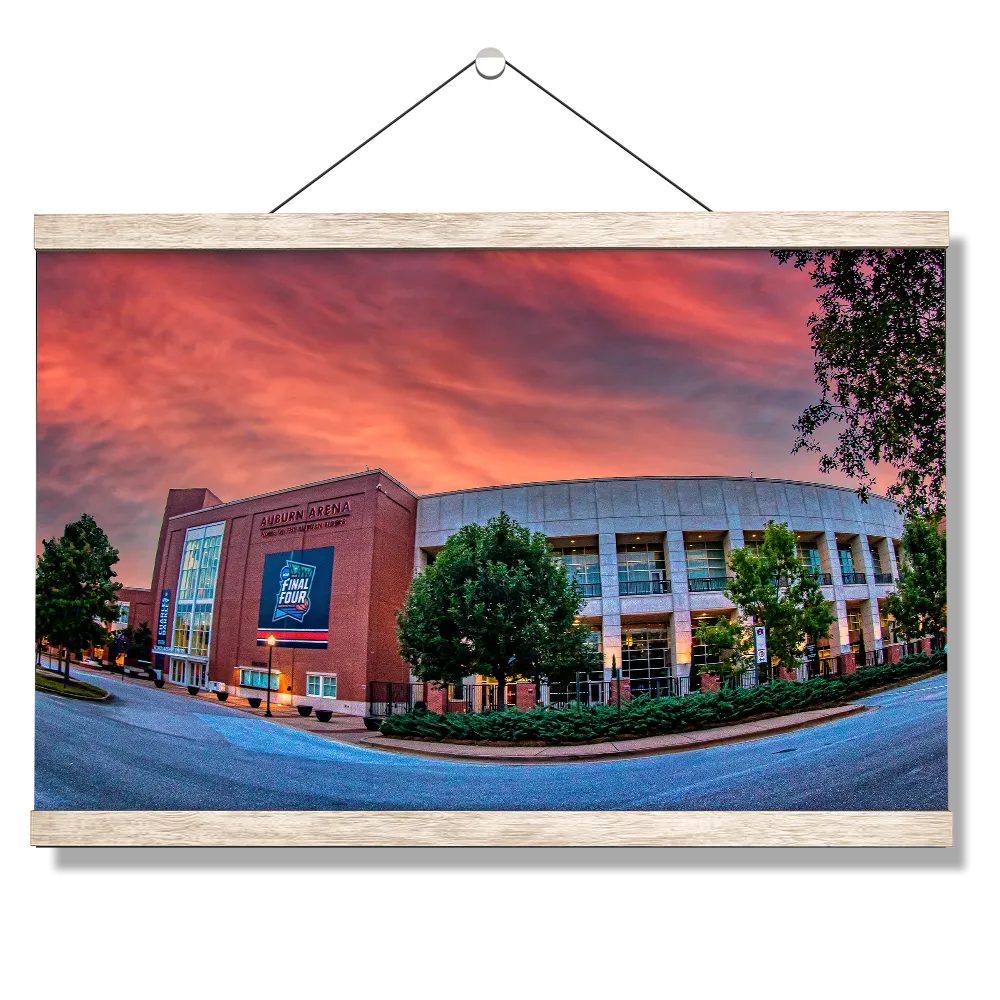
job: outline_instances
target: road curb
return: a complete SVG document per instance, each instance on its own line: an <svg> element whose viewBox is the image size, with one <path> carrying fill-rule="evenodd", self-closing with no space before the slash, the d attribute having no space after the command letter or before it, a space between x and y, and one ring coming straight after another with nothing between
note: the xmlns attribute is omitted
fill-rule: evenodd
<svg viewBox="0 0 1000 1000"><path fill-rule="evenodd" d="M357 740L356 745L382 752L463 763L504 764L544 764L581 763L687 752L785 734L875 710L876 706L852 704L808 713L799 713L766 721L775 724L746 732L746 727L757 723L743 724L698 732L705 733L717 732L717 736L700 739L697 733L670 734L658 737L647 737L603 743L595 746L613 746L610 750L593 751L594 744L560 748L567 751L541 756L542 752L554 748L508 748L523 751L519 754L503 753L507 748L496 748L496 754L462 753L463 745L439 743L424 746L447 747L447 750L432 750L419 746L417 741L399 741L399 745L388 745L374 740L388 740L392 737L374 737ZM649 744L657 740L664 741L660 746ZM468 750L481 750L483 747L469 747ZM643 746L630 748L629 743ZM534 754L523 752L537 750Z"/></svg>

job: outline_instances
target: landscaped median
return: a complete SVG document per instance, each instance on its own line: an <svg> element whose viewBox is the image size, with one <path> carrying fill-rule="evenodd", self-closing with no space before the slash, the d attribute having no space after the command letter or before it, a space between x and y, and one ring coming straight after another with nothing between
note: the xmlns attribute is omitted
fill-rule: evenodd
<svg viewBox="0 0 1000 1000"><path fill-rule="evenodd" d="M381 736L441 742L510 746L537 746L579 744L692 732L754 720L760 720L840 706L867 693L948 669L946 653L910 655L895 663L864 668L855 673L836 678L818 678L801 683L778 681L752 688L693 694L678 698L637 697L621 703L591 707L492 712L480 714L437 714L421 710L387 717L380 727Z"/></svg>
<svg viewBox="0 0 1000 1000"><path fill-rule="evenodd" d="M109 693L100 687L70 678L66 683L60 674L43 670L36 670L35 677L35 690L53 694L85 700L100 701L106 700L110 697Z"/></svg>

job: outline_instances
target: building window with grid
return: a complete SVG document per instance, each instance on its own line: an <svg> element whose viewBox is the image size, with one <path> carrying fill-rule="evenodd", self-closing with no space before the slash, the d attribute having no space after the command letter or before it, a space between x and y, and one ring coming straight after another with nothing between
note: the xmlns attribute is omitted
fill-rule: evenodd
<svg viewBox="0 0 1000 1000"><path fill-rule="evenodd" d="M691 653L693 670L711 664L717 664L721 661L719 655L711 653L708 647L699 643L696 638L696 633L699 626L716 624L720 618L727 618L723 613L705 613L691 614Z"/></svg>
<svg viewBox="0 0 1000 1000"><path fill-rule="evenodd" d="M268 671L255 668L240 668L240 685L244 687L262 689L266 690L268 686ZM272 670L270 678L270 688L275 691L279 689L280 673Z"/></svg>
<svg viewBox="0 0 1000 1000"><path fill-rule="evenodd" d="M874 577L874 582L878 584L890 584L894 581L891 572L888 572L888 567L883 568L879 543L874 544L870 544L869 549L872 561Z"/></svg>
<svg viewBox="0 0 1000 1000"><path fill-rule="evenodd" d="M669 632L663 625L626 627L622 629L622 676L634 680L664 679L672 676Z"/></svg>
<svg viewBox="0 0 1000 1000"><path fill-rule="evenodd" d="M669 593L671 588L666 569L665 553L661 542L638 542L619 545L617 551L619 594L624 596Z"/></svg>
<svg viewBox="0 0 1000 1000"><path fill-rule="evenodd" d="M307 695L314 697L323 697L336 698L337 694L337 676L334 674L316 674L308 673L306 677Z"/></svg>
<svg viewBox="0 0 1000 1000"><path fill-rule="evenodd" d="M193 528L186 530L177 589L177 596L172 633L172 646L178 654L207 658L210 646L211 627L224 526L224 522ZM203 674L207 684L207 670L199 672L199 678Z"/></svg>
<svg viewBox="0 0 1000 1000"><path fill-rule="evenodd" d="M553 559L563 564L566 568L568 577L578 583L582 590L585 598L601 597L599 554L597 546L570 546L553 547Z"/></svg>
<svg viewBox="0 0 1000 1000"><path fill-rule="evenodd" d="M712 541L692 540L685 542L685 555L689 589L693 591L722 591L727 583L726 563L724 549L722 541Z"/></svg>
<svg viewBox="0 0 1000 1000"><path fill-rule="evenodd" d="M860 572L855 569L852 547L849 545L838 545L838 557L843 581L845 585L859 584L863 584L867 581L864 572Z"/></svg>
<svg viewBox="0 0 1000 1000"><path fill-rule="evenodd" d="M849 638L849 647L851 652L857 653L861 651L863 639L861 611L854 609L848 609L847 615L847 619Z"/></svg>
<svg viewBox="0 0 1000 1000"><path fill-rule="evenodd" d="M817 542L798 542L797 547L798 557L804 568L813 574L820 583L825 586L832 585L832 576L828 573L823 573L822 568L819 548Z"/></svg>

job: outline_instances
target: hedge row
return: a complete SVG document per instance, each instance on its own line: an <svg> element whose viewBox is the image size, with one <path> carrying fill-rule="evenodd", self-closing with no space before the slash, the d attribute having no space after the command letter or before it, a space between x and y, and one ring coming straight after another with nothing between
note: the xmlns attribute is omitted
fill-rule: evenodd
<svg viewBox="0 0 1000 1000"><path fill-rule="evenodd" d="M786 714L843 703L876 688L935 670L947 670L947 654L940 653L905 656L896 664L866 668L841 678L818 678L804 682L775 681L755 688L693 694L675 698L651 698L642 695L621 703L620 713L616 704L580 708L538 709L526 712L510 710L480 714L451 713L444 715L422 711L389 716L380 725L381 734L398 737L428 737L441 740L565 743L586 742L630 736L658 735L703 729L751 717Z"/></svg>

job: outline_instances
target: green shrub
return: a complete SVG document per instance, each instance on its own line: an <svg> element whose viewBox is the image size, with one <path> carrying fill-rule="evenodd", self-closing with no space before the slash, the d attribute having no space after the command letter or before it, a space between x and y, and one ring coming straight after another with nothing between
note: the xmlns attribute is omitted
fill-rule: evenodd
<svg viewBox="0 0 1000 1000"><path fill-rule="evenodd" d="M457 713L441 715L424 711L388 716L379 729L385 735L400 737L428 737L438 740L568 743L683 732L730 723L753 716L787 714L842 703L862 695L866 691L935 670L947 669L947 655L940 651L929 656L922 654L905 657L895 664L864 668L856 673L837 678L818 678L801 683L776 681L754 688L692 694L676 698L653 698L639 695L621 704L620 713L616 704L580 708L536 709L526 712L513 710L476 714Z"/></svg>

